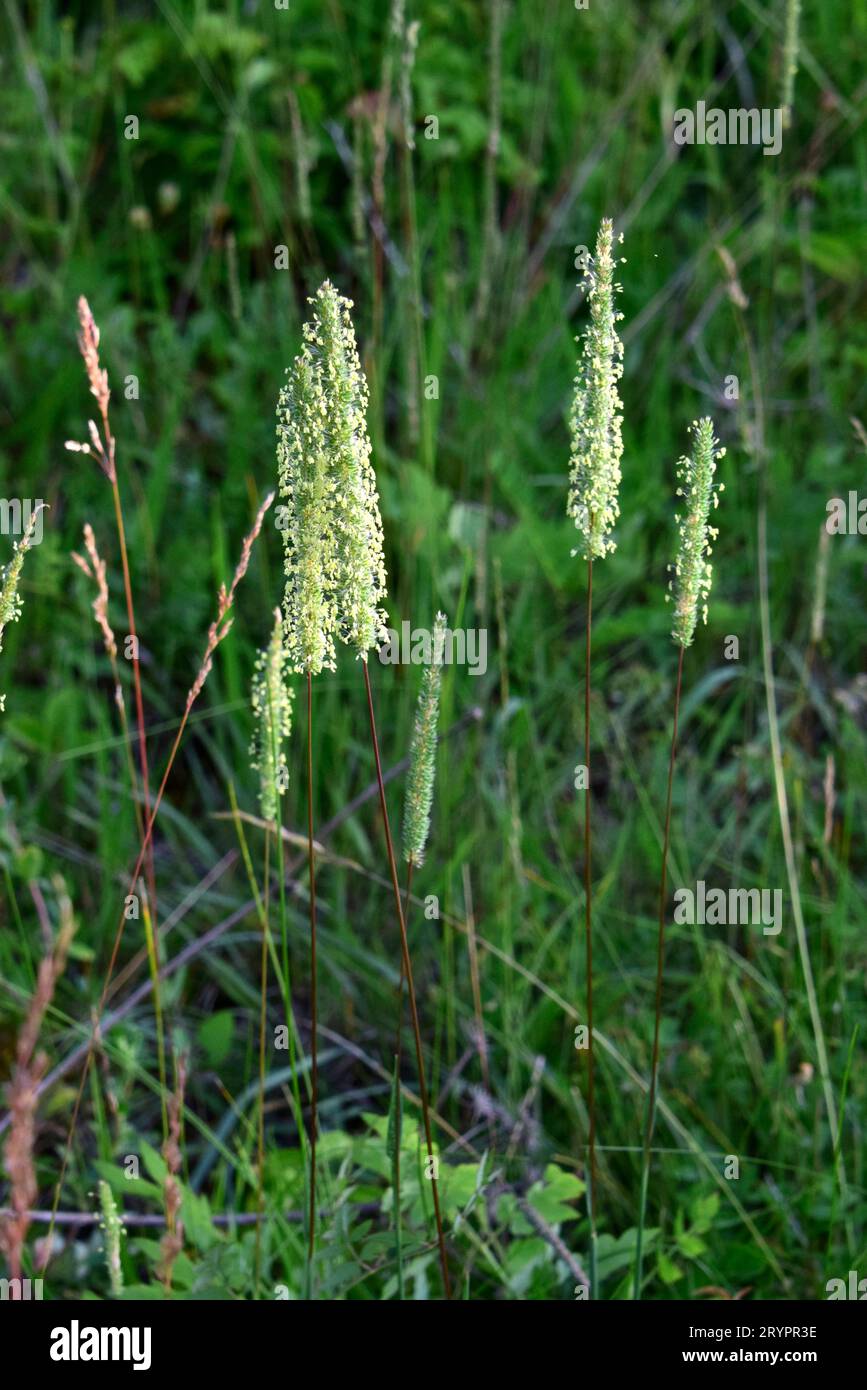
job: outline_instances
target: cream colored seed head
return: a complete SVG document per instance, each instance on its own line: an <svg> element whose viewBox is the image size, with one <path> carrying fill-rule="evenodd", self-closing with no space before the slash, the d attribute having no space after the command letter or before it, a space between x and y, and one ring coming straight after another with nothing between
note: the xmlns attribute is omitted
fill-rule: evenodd
<svg viewBox="0 0 867 1390"><path fill-rule="evenodd" d="M278 608L275 612L275 623L269 644L258 656L252 688L252 705L255 722L254 738L251 745L252 767L260 773L260 805L262 818L276 821L279 801L288 783L288 771L283 744L290 737L293 693L287 682L289 659L283 640L283 624L281 612Z"/></svg>
<svg viewBox="0 0 867 1390"><path fill-rule="evenodd" d="M120 1295L123 1288L123 1280L121 1260L121 1240L124 1230L113 1193L107 1181L101 1179L98 1186L102 1216L101 1225L104 1233L106 1258L111 1291L114 1296Z"/></svg>
<svg viewBox="0 0 867 1390"><path fill-rule="evenodd" d="M385 614L381 606L387 592L379 502L366 423L367 385L360 364L348 301L326 280L311 301L313 316L305 325L303 350L288 373L278 409L278 457L281 494L288 504L288 524L284 532L286 583L284 606L286 638L293 669L315 674L324 667L334 669L335 637L349 645L366 661L369 648L385 639Z"/></svg>
<svg viewBox="0 0 867 1390"><path fill-rule="evenodd" d="M417 706L410 749L410 767L406 787L403 829L404 858L417 867L423 862L429 830L435 775L440 686L447 619L443 613L438 612L434 623L431 662L424 670Z"/></svg>
<svg viewBox="0 0 867 1390"><path fill-rule="evenodd" d="M716 508L723 484L714 482L717 461L725 454L714 434L713 421L707 416L691 425L694 442L693 456L680 458L677 467L678 482L677 495L683 499L685 511L675 517L679 534L679 543L669 588L674 598L673 640L685 648L692 644L700 612L703 623L707 622L707 601L712 587L711 543L719 533L709 522L710 508Z"/></svg>
<svg viewBox="0 0 867 1390"><path fill-rule="evenodd" d="M31 511L26 527L20 538L14 545L12 559L8 564L0 569L0 651L2 651L2 642L3 632L7 624L18 620L22 610L22 601L18 591L18 587L25 554L31 546L38 516L45 504L40 504ZM0 712L5 708L5 696L0 694Z"/></svg>
<svg viewBox="0 0 867 1390"><path fill-rule="evenodd" d="M621 287L614 282L617 259L613 254L613 223L605 218L600 225L595 254L585 273L590 307L590 321L584 332L570 422L571 437L570 482L567 509L583 539L581 551L585 558L602 558L616 547L609 535L619 515L618 491L621 479L622 435L622 405L617 386L623 372L623 346L616 328L623 315L615 309L615 297Z"/></svg>

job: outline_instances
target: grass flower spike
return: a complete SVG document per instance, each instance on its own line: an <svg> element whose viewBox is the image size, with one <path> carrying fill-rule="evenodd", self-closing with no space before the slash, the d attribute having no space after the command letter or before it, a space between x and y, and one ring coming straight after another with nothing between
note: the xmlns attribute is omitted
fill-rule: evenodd
<svg viewBox="0 0 867 1390"><path fill-rule="evenodd" d="M794 90L799 64L800 34L800 17L801 5L800 0L786 0L786 10L784 28L784 43L782 64L783 70L783 82L782 103L784 128L789 128L791 124Z"/></svg>
<svg viewBox="0 0 867 1390"><path fill-rule="evenodd" d="M291 732L293 694L287 683L289 660L283 644L283 625L281 612L278 608L275 612L275 624L269 644L258 656L252 688L252 704L256 725L251 751L253 768L260 773L260 806L263 819L276 820L278 803L288 783L288 770L283 745Z"/></svg>
<svg viewBox="0 0 867 1390"><path fill-rule="evenodd" d="M609 534L619 515L618 493L621 477L622 435L622 404L617 387L623 371L623 346L616 328L623 316L615 308L615 294L620 290L614 278L617 259L613 254L613 223L605 218L600 225L595 254L585 273L590 304L590 323L585 330L570 422L572 442L567 510L583 538L582 552L585 558L602 558L616 547Z"/></svg>
<svg viewBox="0 0 867 1390"><path fill-rule="evenodd" d="M418 701L410 749L410 767L406 791L403 832L404 856L407 862L420 867L423 862L430 825L430 815L433 798L437 740L437 729L446 619L442 612L436 615L433 633L433 647L431 663L424 669Z"/></svg>
<svg viewBox="0 0 867 1390"><path fill-rule="evenodd" d="M711 587L710 542L718 533L708 522L711 505L716 506L722 485L714 482L717 460L723 456L710 417L704 417L690 426L694 439L693 456L679 460L677 495L685 501L685 515L676 517L680 538L673 578L669 585L676 598L672 637L679 647L668 771L658 905L657 957L653 1038L642 1159L633 1289L634 1299L643 1297L643 1251L651 1162L651 1147L655 1124L660 1063L669 848L671 836L672 800L685 652L693 640L700 607L703 621L707 621L707 600Z"/></svg>
<svg viewBox="0 0 867 1390"><path fill-rule="evenodd" d="M304 346L289 372L278 406L278 466L281 496L288 504L288 524L284 531L286 585L284 603L287 645L293 669L314 674L334 667L336 636L366 660L368 650L384 638L385 616L381 606L386 590L381 517L366 420L368 391L360 363L350 314L351 302L339 294L329 280L324 282L311 301L314 316L304 325Z"/></svg>
<svg viewBox="0 0 867 1390"><path fill-rule="evenodd" d="M700 610L703 623L707 621L707 601L712 585L711 543L718 531L708 523L711 507L716 507L723 484L714 482L717 461L726 453L715 437L712 419L705 417L691 426L694 439L693 457L683 457L678 464L677 471L680 482L676 495L684 499L685 513L676 517L679 533L679 546L669 587L675 597L675 609L672 633L673 640L684 648L692 644Z"/></svg>
<svg viewBox="0 0 867 1390"><path fill-rule="evenodd" d="M382 527L375 476L370 460L371 447L366 424L368 389L359 358L350 312L353 302L339 295L329 280L324 282L314 300L314 320L304 328L307 343L319 367L327 414L326 434L329 459L330 504L336 552L336 607L339 636L366 661L368 650L385 638L385 615L380 605L386 593Z"/></svg>
<svg viewBox="0 0 867 1390"><path fill-rule="evenodd" d="M18 591L18 585L25 555L31 545L36 525L36 520L44 506L40 505L32 510L26 526L19 540L15 543L12 560L0 572L0 651L2 651L2 640L4 629L8 623L17 621L22 611L22 601ZM5 708L5 696L0 694L0 712Z"/></svg>
<svg viewBox="0 0 867 1390"><path fill-rule="evenodd" d="M117 1207L116 1201L108 1182L101 1178L98 1185L99 1196L102 1215L100 1226L104 1234L104 1247L111 1292L114 1297L119 1297L123 1289L123 1280L121 1260L121 1241L124 1229Z"/></svg>
<svg viewBox="0 0 867 1390"><path fill-rule="evenodd" d="M610 533L619 515L618 493L621 477L622 437L622 404L617 387L623 371L623 346L616 328L623 316L615 308L615 297L621 287L614 280L617 259L613 253L613 222L606 218L600 224L594 256L585 271L590 307L590 322L584 332L570 422L571 450L567 511L584 540L580 549L587 564L587 585L584 697L584 758L588 779L584 808L584 871L586 972L588 1156L587 1165L590 1230L590 1297L597 1297L596 1154L595 1085L594 1081L592 847L590 773L591 644L593 597L593 562L616 549Z"/></svg>
<svg viewBox="0 0 867 1390"><path fill-rule="evenodd" d="M307 346L287 371L287 381L281 391L278 404L277 445L279 489L286 520L283 530L285 582L283 611L285 644L291 668L300 673L319 674L323 668L335 669L335 634L333 539L329 521L325 402L319 374Z"/></svg>

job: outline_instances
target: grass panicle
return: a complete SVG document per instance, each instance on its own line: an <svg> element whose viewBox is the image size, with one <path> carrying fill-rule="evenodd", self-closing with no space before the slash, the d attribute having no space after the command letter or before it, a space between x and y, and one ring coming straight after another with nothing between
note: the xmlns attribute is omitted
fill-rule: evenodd
<svg viewBox="0 0 867 1390"><path fill-rule="evenodd" d="M406 786L403 827L403 849L405 861L419 867L423 863L429 831L436 765L437 729L445 634L447 620L443 612L438 612L434 623L431 662L423 669L410 746L410 764Z"/></svg>
<svg viewBox="0 0 867 1390"><path fill-rule="evenodd" d="M101 1211L102 1215L100 1225L103 1232L107 1271L112 1295L118 1297L123 1291L123 1277L121 1261L121 1244L124 1228L111 1187L105 1179L100 1179L98 1187Z"/></svg>
<svg viewBox="0 0 867 1390"><path fill-rule="evenodd" d="M725 454L714 434L713 420L704 417L691 425L694 442L692 456L683 456L676 465L679 482L676 495L682 499L683 512L676 516L679 540L669 588L674 600L673 640L684 648L692 644L699 617L707 623L707 601L712 587L711 542L716 539L717 531L709 522L710 511L717 507L724 485L715 481L716 464Z"/></svg>
<svg viewBox="0 0 867 1390"><path fill-rule="evenodd" d="M14 545L12 558L0 572L0 651L2 651L2 640L5 627L10 623L18 621L22 611L22 601L19 591L20 578L25 556L32 544L38 516L45 504L40 504L32 509L26 525L19 539ZM5 708L5 695L0 694L0 712Z"/></svg>
<svg viewBox="0 0 867 1390"><path fill-rule="evenodd" d="M658 922L653 1041L642 1152L633 1293L635 1300L641 1297L643 1278L643 1241L646 1217L652 1143L657 1106L664 969L668 860L671 835L672 801L685 651L692 642L701 604L702 620L707 622L707 600L711 589L710 541L718 534L708 521L711 506L716 507L722 486L714 481L717 461L724 453L715 437L712 419L706 416L691 426L695 441L694 458L682 457L677 468L679 483L676 495L682 498L687 512L677 518L679 541L674 569L675 617L672 634L679 647L668 771L658 902Z"/></svg>
<svg viewBox="0 0 867 1390"><path fill-rule="evenodd" d="M267 820L276 820L279 800L288 785L288 767L283 746L291 734L292 722L293 692L288 684L289 658L284 646L283 614L277 608L271 640L258 656L252 685L251 700L255 724L254 736L251 746L252 768L259 773L259 801L262 817Z"/></svg>
<svg viewBox="0 0 867 1390"><path fill-rule="evenodd" d="M623 370L623 346L617 327L623 316L616 308L616 296L620 289L615 279L618 261L614 253L614 233L612 220L605 218L600 225L594 256L588 262L585 274L591 317L583 336L570 421L571 439L570 480L567 509L582 537L581 552L585 558L602 558L616 548L610 534L619 514L618 493L621 479L622 437L622 406L618 386Z"/></svg>
<svg viewBox="0 0 867 1390"><path fill-rule="evenodd" d="M368 391L360 363L350 312L352 305L327 279L309 302L314 312L303 328L304 346L289 371L278 402L278 474L281 500L284 505L284 564L286 579L283 605L287 648L293 671L313 674L335 667L335 640L345 642L362 657L385 637L385 616L382 606L386 591L382 528L366 418Z"/></svg>
<svg viewBox="0 0 867 1390"><path fill-rule="evenodd" d="M570 483L566 508L582 538L581 552L587 563L587 593L585 619L584 755L588 778L584 801L584 875L587 1027L588 1191L591 1251L590 1264L591 1296L596 1297L597 1200L595 1078L593 1016L592 826L590 775L591 640L593 605L593 563L616 549L611 533L618 517L622 451L622 405L618 385L623 372L623 346L617 327L623 316L615 306L620 287L615 280L618 259L614 253L614 228L610 218L600 223L594 256L589 260L585 272L591 319L584 331L570 421L571 436Z"/></svg>
<svg viewBox="0 0 867 1390"><path fill-rule="evenodd" d="M784 22L784 36L782 66L783 71L782 96L783 123L785 128L790 128L792 121L792 111L795 85L799 68L801 0L786 0L786 10Z"/></svg>

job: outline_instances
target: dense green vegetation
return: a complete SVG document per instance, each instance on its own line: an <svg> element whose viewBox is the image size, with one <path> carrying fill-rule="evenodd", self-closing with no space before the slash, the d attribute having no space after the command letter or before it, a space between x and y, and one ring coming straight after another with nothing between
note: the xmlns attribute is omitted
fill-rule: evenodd
<svg viewBox="0 0 867 1390"><path fill-rule="evenodd" d="M784 84L783 0L595 0L583 11L564 0L409 0L399 33L391 5L327 0L51 4L6 0L0 97L0 494L45 501L44 534L23 565L21 618L2 634L0 735L0 1076L7 1080L40 960L69 900L78 929L39 1040L54 1067L88 1037L140 842L109 664L91 610L93 587L70 559L88 522L105 561L134 749L133 677L111 488L91 457L66 450L95 411L76 345L78 295L86 295L101 331L136 612L152 786L161 778L217 605L264 494L276 485L275 405L315 289L326 276L354 302L385 535L389 622L429 628L441 608L453 626L487 632L487 670L445 669L431 839L408 912L455 1295L472 1299L570 1299L587 1262L585 1062L573 1039L585 1009L582 791L585 570L566 509L569 408L584 307L579 265L605 215L623 232L624 450L617 547L594 576L592 728L599 1296L630 1298L654 1003L657 889L677 651L664 598L675 541L675 467L693 418L711 413L726 450L709 620L686 655L668 885L782 889L782 927L668 924L658 1119L649 1192L644 1298L824 1297L826 1281L867 1265L865 1148L865 537L825 532L827 501L864 488L866 406L864 5L805 6L791 123L776 157L756 146L674 145L672 119L681 106L779 108ZM264 1228L256 1242L260 923L242 850L261 893L264 844L251 759L250 680L282 594L282 537L267 522L168 783L153 839L169 1092L176 1058L189 1057L180 1135L183 1238L170 1277L173 1297L305 1296L304 1173L285 1050L268 1052ZM397 1297L388 1124L400 960L359 663L347 652L317 681L313 747L319 868L320 1240L312 1279L319 1298ZM109 1013L81 1101L61 1191L46 1296L110 1292L100 1230L63 1224L63 1213L98 1213L97 1178L107 1180L128 1219L121 1257L125 1290L159 1297L166 1113L143 919L127 922ZM304 697L299 680L283 807L294 1002L302 1044L309 1044ZM406 1297L441 1297L436 1244L419 1156L416 1072L408 1033L403 1047L403 1253ZM42 1093L36 1143L37 1211L51 1210L81 1074L82 1058ZM385 768L407 756L420 671L371 660ZM46 1220L30 1225L24 1272L37 1273ZM389 784L392 826L399 830L403 770ZM269 1022L283 1018L272 976Z"/></svg>

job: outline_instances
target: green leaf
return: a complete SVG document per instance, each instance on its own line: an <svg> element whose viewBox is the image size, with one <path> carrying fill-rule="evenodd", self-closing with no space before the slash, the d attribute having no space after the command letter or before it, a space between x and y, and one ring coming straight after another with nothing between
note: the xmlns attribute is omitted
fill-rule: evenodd
<svg viewBox="0 0 867 1390"><path fill-rule="evenodd" d="M203 1252L209 1249L218 1238L212 1222L210 1206L206 1197L192 1192L189 1188L183 1188L181 1208L181 1218L184 1225L185 1235L198 1250Z"/></svg>
<svg viewBox="0 0 867 1390"><path fill-rule="evenodd" d="M162 1191L160 1186L141 1178L128 1177L123 1169L113 1163L97 1159L94 1165L98 1173L109 1185L113 1193L121 1197L132 1196L149 1198L159 1203L162 1198Z"/></svg>
<svg viewBox="0 0 867 1390"><path fill-rule="evenodd" d="M707 1248L704 1241L692 1231L685 1231L676 1235L676 1243L679 1250L688 1258L694 1259L700 1256Z"/></svg>
<svg viewBox="0 0 867 1390"><path fill-rule="evenodd" d="M231 1049L235 1028L234 1013L230 1010L221 1010L207 1018L200 1024L197 1035L198 1041L204 1052L210 1066L217 1067L224 1061Z"/></svg>
<svg viewBox="0 0 867 1390"><path fill-rule="evenodd" d="M657 1267L659 1275L663 1283L669 1286L675 1283L684 1277L684 1272L663 1251L659 1251L657 1261Z"/></svg>
<svg viewBox="0 0 867 1390"><path fill-rule="evenodd" d="M690 1210L693 1231L699 1234L703 1234L710 1230L719 1209L720 1197L718 1193L712 1193L704 1197L700 1197L691 1203Z"/></svg>
<svg viewBox="0 0 867 1390"><path fill-rule="evenodd" d="M565 1221L574 1220L578 1214L571 1205L585 1192L585 1184L573 1174L565 1171L554 1164L546 1166L544 1180L533 1185L528 1194L528 1201L549 1225L558 1225Z"/></svg>
<svg viewBox="0 0 867 1390"><path fill-rule="evenodd" d="M142 1159L147 1170L153 1180L163 1186L168 1174L168 1169L164 1160L158 1152L142 1138L140 1142Z"/></svg>

